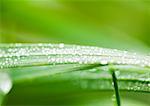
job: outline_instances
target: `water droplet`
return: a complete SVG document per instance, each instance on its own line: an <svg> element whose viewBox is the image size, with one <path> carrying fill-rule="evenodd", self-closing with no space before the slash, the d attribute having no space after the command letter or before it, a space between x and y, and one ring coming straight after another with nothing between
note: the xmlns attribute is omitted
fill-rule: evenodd
<svg viewBox="0 0 150 106"><path fill-rule="evenodd" d="M10 90L12 87L12 83L10 78L8 74L6 73L0 72L0 91L1 91L5 94L7 94Z"/></svg>
<svg viewBox="0 0 150 106"><path fill-rule="evenodd" d="M120 71L115 71L116 76L118 77L120 75Z"/></svg>
<svg viewBox="0 0 150 106"><path fill-rule="evenodd" d="M113 101L114 105L114 106L118 106L116 104L116 97L114 93L111 99Z"/></svg>
<svg viewBox="0 0 150 106"><path fill-rule="evenodd" d="M60 48L63 48L64 46L63 42L62 44L61 42L59 45Z"/></svg>
<svg viewBox="0 0 150 106"><path fill-rule="evenodd" d="M100 62L103 66L104 65L108 64L108 61L107 60L103 60Z"/></svg>

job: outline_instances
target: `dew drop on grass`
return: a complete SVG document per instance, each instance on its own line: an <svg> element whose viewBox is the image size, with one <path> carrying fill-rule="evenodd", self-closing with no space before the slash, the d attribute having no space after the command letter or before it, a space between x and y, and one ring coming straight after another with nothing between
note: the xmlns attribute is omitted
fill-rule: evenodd
<svg viewBox="0 0 150 106"><path fill-rule="evenodd" d="M12 83L10 78L8 74L3 72L0 72L0 91L4 93L5 94L7 94L10 90L12 87Z"/></svg>
<svg viewBox="0 0 150 106"><path fill-rule="evenodd" d="M114 106L118 106L116 98L116 95L114 93L111 99L114 105Z"/></svg>
<svg viewBox="0 0 150 106"><path fill-rule="evenodd" d="M89 64L103 64L101 65L110 64L121 64L134 65L138 65L143 67L147 66L150 67L150 57L148 56L137 55L136 53L131 53L126 51L122 51L114 49L110 49L95 47L86 46L66 45L62 44L64 43L56 44L43 44L39 43L41 44L19 44L1 45L0 48L0 66L1 68L19 66L26 66L34 64L34 65L45 64L62 64L66 63L70 64L70 63ZM9 60L6 60L6 58L9 58Z"/></svg>
<svg viewBox="0 0 150 106"><path fill-rule="evenodd" d="M61 42L59 45L60 48L63 48L64 46L63 42L62 44Z"/></svg>
<svg viewBox="0 0 150 106"><path fill-rule="evenodd" d="M119 81L118 85L119 83L119 88L121 89L125 89L135 91L143 91L147 92L148 91L149 93L150 89L150 85L149 87L150 82L145 81L144 83L144 81L140 82L142 81L133 82L132 80L130 81L125 81L127 82Z"/></svg>
<svg viewBox="0 0 150 106"><path fill-rule="evenodd" d="M104 65L108 64L108 61L107 60L103 60L100 62L103 66Z"/></svg>

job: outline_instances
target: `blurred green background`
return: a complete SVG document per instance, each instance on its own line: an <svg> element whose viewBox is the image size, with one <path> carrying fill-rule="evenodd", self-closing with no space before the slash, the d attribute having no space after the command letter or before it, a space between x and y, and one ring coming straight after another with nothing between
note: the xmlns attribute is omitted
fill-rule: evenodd
<svg viewBox="0 0 150 106"><path fill-rule="evenodd" d="M73 44L88 45L104 47L112 48L116 48L126 50L144 52L150 52L150 36L149 38L150 30L150 0L1 0L1 10L0 12L1 16L0 33L1 31L0 38L0 43L21 42L28 42L26 43L38 42L57 43L61 42L69 44Z"/></svg>
<svg viewBox="0 0 150 106"><path fill-rule="evenodd" d="M24 43L61 43L74 44L96 46L101 47L114 48L124 50L134 51L138 52L149 53L150 51L150 0L0 0L0 43L17 43L15 42ZM40 93L47 96L42 96L46 98L52 92L48 90L50 93L46 91L43 93L44 90L39 90L41 86L37 85L38 89L31 90L32 86L26 86L26 88L18 84L16 88L14 88L10 94L9 100L10 104L14 102L27 103L24 98L30 101L39 103L43 100L46 104L48 100L43 98L41 101L32 101L32 97L35 97ZM79 96L72 96L71 101L77 103L85 102L86 105L93 106L93 104L98 105L104 102L108 105L112 106L112 101L110 101L112 97L112 92L103 93L103 90L99 95L99 91L91 93L87 92L90 94L79 93ZM126 92L121 94L122 95L124 106L135 106L149 106L149 102L148 97L150 96L147 92L146 94L142 93ZM51 86L46 84L44 89L50 89L46 86ZM29 81L28 83L32 85L33 83ZM14 98L17 94L19 98ZM59 104L56 99L54 102ZM28 94L32 96L28 98ZM68 98L64 98L64 100L68 100ZM60 104L64 102L63 99ZM59 95L58 97L57 97L59 102ZM128 99L129 96L132 97ZM84 100L85 98L86 102Z"/></svg>

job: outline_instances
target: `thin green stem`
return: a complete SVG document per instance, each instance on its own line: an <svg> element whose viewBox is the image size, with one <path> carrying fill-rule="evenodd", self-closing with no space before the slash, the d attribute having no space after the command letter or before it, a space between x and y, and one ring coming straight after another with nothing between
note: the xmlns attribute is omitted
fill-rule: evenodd
<svg viewBox="0 0 150 106"><path fill-rule="evenodd" d="M114 89L116 98L117 106L121 106L120 96L118 86L117 80L114 70L112 73L112 77Z"/></svg>

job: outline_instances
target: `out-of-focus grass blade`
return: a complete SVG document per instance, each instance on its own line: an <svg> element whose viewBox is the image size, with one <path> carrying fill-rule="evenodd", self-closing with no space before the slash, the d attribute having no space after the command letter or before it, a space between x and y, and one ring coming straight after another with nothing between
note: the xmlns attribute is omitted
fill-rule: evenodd
<svg viewBox="0 0 150 106"><path fill-rule="evenodd" d="M112 95L111 91L113 90L112 82L112 78L110 73L106 66L97 67L97 65L84 65L68 64L68 65L46 66L31 67L17 68L6 69L2 71L9 73L11 77L15 87L8 97L6 97L5 103L8 104L23 104L21 103L28 104L53 104L55 105L60 103L60 105L65 104L74 104L74 103L70 98L69 100L70 97L75 99L75 100L82 104L82 99L87 99L83 96L86 95L91 95L96 96L90 99L99 98L99 103L103 103L107 105L107 100L112 101L110 97L108 98L109 95ZM148 75L150 71L149 69L145 69L137 67L127 66L113 66L117 69L116 73L118 79L118 83L120 91L124 91L149 92L149 88L148 83L149 85ZM105 91L106 95L102 93L102 94L104 98L100 97L101 93L101 91ZM68 100L71 102L65 101L67 102L62 102L63 98ZM76 96L81 96L80 101L80 102L79 101L79 97L77 100ZM47 96L51 99L41 99L43 98L47 98ZM26 98L27 102L25 102L23 98ZM109 102L111 106L113 102ZM106 102L103 98L107 99ZM38 102L37 101L37 100L42 100ZM55 95L55 98L52 97ZM131 73L131 75L128 74Z"/></svg>

